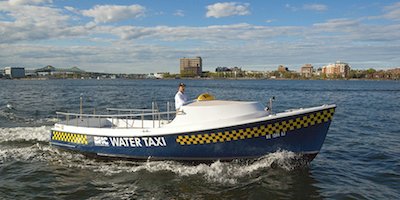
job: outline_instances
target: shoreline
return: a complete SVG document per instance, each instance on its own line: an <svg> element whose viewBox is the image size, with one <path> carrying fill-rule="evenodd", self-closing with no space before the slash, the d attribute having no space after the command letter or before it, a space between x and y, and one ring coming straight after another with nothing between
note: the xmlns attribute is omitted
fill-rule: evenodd
<svg viewBox="0 0 400 200"><path fill-rule="evenodd" d="M98 81L107 80L269 80L273 81L274 80L278 81L287 80L310 81L399 81L400 79L370 79L366 78L354 79L355 78L349 79L301 79L279 78L272 78L274 79L268 78L178 78L180 79L172 78L162 78L158 79L150 78L117 78L113 79L107 78L102 79L78 78L57 78L45 77L42 77L38 78L18 78L12 79L0 78L0 81L5 80L9 80L30 81L36 81L57 80L94 80Z"/></svg>

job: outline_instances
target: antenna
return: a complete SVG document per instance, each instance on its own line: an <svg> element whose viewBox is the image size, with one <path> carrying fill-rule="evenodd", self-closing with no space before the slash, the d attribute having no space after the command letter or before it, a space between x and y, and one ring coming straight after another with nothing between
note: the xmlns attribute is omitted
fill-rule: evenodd
<svg viewBox="0 0 400 200"><path fill-rule="evenodd" d="M81 114L80 118L82 119L83 109L83 93L80 93L80 116Z"/></svg>

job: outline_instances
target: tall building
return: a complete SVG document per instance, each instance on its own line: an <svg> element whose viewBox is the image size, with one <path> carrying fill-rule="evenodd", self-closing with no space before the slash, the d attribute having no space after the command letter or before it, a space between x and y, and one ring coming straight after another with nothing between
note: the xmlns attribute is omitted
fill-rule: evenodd
<svg viewBox="0 0 400 200"><path fill-rule="evenodd" d="M327 75L329 77L335 75L340 76L344 78L348 77L350 72L350 66L346 63L339 61L338 61L333 64L328 64L330 65L324 66L322 68L322 73Z"/></svg>
<svg viewBox="0 0 400 200"><path fill-rule="evenodd" d="M313 66L310 64L305 64L305 65L301 67L300 74L303 76L308 78L312 76L313 72Z"/></svg>
<svg viewBox="0 0 400 200"><path fill-rule="evenodd" d="M197 57L195 58L181 58L180 61L180 74L183 76L201 76L202 72L202 59L201 57Z"/></svg>

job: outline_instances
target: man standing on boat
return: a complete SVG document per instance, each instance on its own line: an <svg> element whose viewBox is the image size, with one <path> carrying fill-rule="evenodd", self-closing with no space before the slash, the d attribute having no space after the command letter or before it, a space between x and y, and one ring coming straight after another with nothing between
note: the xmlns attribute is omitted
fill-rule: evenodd
<svg viewBox="0 0 400 200"><path fill-rule="evenodd" d="M175 96L175 106L176 110L180 109L180 108L183 104L187 102L187 98L185 94L184 95L185 85L184 83L180 83L179 86L178 91Z"/></svg>

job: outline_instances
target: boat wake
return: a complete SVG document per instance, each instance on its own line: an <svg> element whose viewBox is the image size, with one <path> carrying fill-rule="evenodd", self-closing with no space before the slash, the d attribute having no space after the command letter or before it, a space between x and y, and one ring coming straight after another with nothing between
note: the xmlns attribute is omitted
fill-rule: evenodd
<svg viewBox="0 0 400 200"><path fill-rule="evenodd" d="M90 158L80 153L62 150L49 145L49 131L51 127L42 126L40 127L0 128L0 164L8 162L19 161L29 163L39 162L45 164L68 168L74 168L88 170L95 172L99 172L107 176L111 176L122 173L148 173L152 174L163 173L170 173L180 177L201 177L210 182L224 184L235 184L242 179L259 175L268 170L277 170L292 171L299 167L306 167L308 164L300 164L292 161L299 159L296 153L285 151L280 151L266 155L254 161L248 162L240 161L222 162L218 161L208 164L191 164L173 161L153 161L143 162L123 160L102 160L94 158Z"/></svg>
<svg viewBox="0 0 400 200"><path fill-rule="evenodd" d="M51 117L44 118L40 117L40 118L34 115L32 116L27 116L26 113L21 111L9 109L0 109L0 126L6 127L21 126L26 126L24 125L31 126L51 126L55 123L57 122L57 118Z"/></svg>
<svg viewBox="0 0 400 200"><path fill-rule="evenodd" d="M298 160L299 156L292 152L284 151L278 151L280 152L271 153L251 162L236 161L226 162L216 161L210 164L204 164L190 165L172 161L165 162L161 161L155 162L146 162L140 167L150 172L169 171L181 176L187 176L187 177L200 175L209 182L213 182L227 184L236 184L240 180L256 174L261 173L266 170L278 170L291 171L301 166L306 166L293 161Z"/></svg>
<svg viewBox="0 0 400 200"><path fill-rule="evenodd" d="M0 142L11 141L17 142L20 141L25 141L38 142L38 141L42 142L46 142L50 141L49 136L49 134L51 127L42 126L40 127L26 127L6 128L0 128Z"/></svg>

